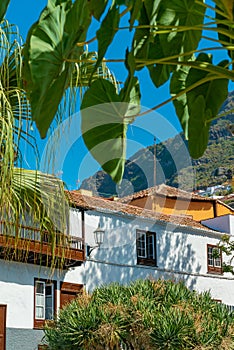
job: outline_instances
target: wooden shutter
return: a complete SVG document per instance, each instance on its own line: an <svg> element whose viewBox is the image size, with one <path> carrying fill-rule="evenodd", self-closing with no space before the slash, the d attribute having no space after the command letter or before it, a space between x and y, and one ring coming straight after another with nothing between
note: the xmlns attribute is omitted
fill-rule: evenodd
<svg viewBox="0 0 234 350"><path fill-rule="evenodd" d="M0 305L0 350L5 350L6 348L6 310L7 306L5 305Z"/></svg>
<svg viewBox="0 0 234 350"><path fill-rule="evenodd" d="M62 307L76 298L77 294L82 292L83 285L79 284L69 283L65 282L61 282L60 291L60 308L62 308Z"/></svg>

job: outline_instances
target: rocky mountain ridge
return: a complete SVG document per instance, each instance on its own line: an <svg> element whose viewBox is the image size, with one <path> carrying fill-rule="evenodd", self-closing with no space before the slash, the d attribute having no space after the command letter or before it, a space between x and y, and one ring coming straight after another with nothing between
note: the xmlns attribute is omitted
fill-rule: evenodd
<svg viewBox="0 0 234 350"><path fill-rule="evenodd" d="M225 116L213 122L210 131L209 144L205 153L202 157L196 160L191 159L188 155L186 142L182 133L176 136L156 145L156 185L163 183L189 191L196 189L204 189L208 186L212 186L223 183L228 183L234 172L234 139L232 133L232 127L234 123L234 91L229 94L220 112L227 111L232 111ZM123 179L121 185L116 185L109 176L103 171L99 171L82 182L81 188L90 190L96 195L107 197L117 195L121 197L144 189L155 185L155 176L154 172L155 166L154 158L155 146L153 145L146 148L143 148L134 154L126 163Z"/></svg>

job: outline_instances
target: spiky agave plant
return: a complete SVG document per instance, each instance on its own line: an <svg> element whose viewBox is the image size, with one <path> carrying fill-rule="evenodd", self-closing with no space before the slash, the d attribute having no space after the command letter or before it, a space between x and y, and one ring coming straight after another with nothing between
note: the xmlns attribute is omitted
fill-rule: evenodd
<svg viewBox="0 0 234 350"><path fill-rule="evenodd" d="M140 280L130 284L130 286L123 286L117 283L97 288L92 295L81 295L74 301L63 308L60 312L57 320L47 325L45 336L50 349L60 349L69 350L77 348L84 350L98 349L103 350L167 350L210 349L229 350L234 348L233 330L234 322L233 314L230 314L226 306L213 301L209 293L199 294L186 288L184 284L171 281L157 280L159 281Z"/></svg>

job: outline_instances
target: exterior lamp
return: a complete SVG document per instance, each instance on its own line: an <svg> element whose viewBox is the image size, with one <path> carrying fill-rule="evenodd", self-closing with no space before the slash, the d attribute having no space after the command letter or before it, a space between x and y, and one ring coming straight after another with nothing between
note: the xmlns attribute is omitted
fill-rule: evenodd
<svg viewBox="0 0 234 350"><path fill-rule="evenodd" d="M100 224L99 224L97 229L93 232L94 236L94 239L97 246L100 247L101 244L103 244L105 232L104 230L100 228Z"/></svg>
<svg viewBox="0 0 234 350"><path fill-rule="evenodd" d="M88 245L87 248L87 257L89 257L92 251L95 249L100 247L104 240L105 230L101 228L100 227L100 223L93 233L94 235L94 240L96 245L92 247Z"/></svg>

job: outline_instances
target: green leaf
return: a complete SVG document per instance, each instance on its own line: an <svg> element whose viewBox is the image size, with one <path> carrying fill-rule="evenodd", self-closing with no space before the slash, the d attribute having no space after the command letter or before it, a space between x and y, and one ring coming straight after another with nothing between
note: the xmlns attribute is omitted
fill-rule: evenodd
<svg viewBox="0 0 234 350"><path fill-rule="evenodd" d="M211 110L206 108L205 98L201 95L199 95L193 100L193 104L189 108L189 114L188 143L190 154L194 159L198 158L202 156L207 146L209 137L209 131L210 123L207 123L206 120L211 118Z"/></svg>
<svg viewBox="0 0 234 350"><path fill-rule="evenodd" d="M124 118L128 105L129 104L121 103L121 98L117 93L114 85L108 81L101 79L97 79L91 86L84 95L81 107L82 124L81 125L84 142L91 153L105 171L111 176L114 181L118 183L122 178L125 163L126 151L126 135L128 123L127 119Z"/></svg>
<svg viewBox="0 0 234 350"><path fill-rule="evenodd" d="M181 32L177 32L176 30L172 30L167 34L160 34L160 39L163 49L165 56L171 56L175 54L184 53L191 51L196 49L201 38L202 30L192 30L194 29L186 30L192 27L196 27L203 24L204 17L205 7L201 5L194 0L163 0L161 4L157 20L160 25L171 26L184 26L185 31Z"/></svg>
<svg viewBox="0 0 234 350"><path fill-rule="evenodd" d="M128 2L130 1L126 0L115 0L115 3L120 6L120 5L124 5Z"/></svg>
<svg viewBox="0 0 234 350"><path fill-rule="evenodd" d="M157 1L147 0L142 3L139 19L139 26L141 26L144 28L136 28L132 43L132 51L136 59L148 59L149 46L150 42L154 40L154 29L145 27L144 26L152 25L156 25L156 20L158 7L160 0Z"/></svg>
<svg viewBox="0 0 234 350"><path fill-rule="evenodd" d="M210 120L216 117L219 111L221 106L226 99L228 94L228 79L215 77L206 71L202 71L197 69L191 68L186 79L186 87L189 87L194 84L205 78L210 78L210 81L199 85L187 93L187 100L189 117L188 132L189 147L190 153L193 158L198 158L203 155L208 143ZM198 61L212 63L212 56L202 53L195 59ZM228 61L221 61L218 66L223 67L227 65ZM204 111L200 108L204 106ZM202 106L199 107L199 102Z"/></svg>
<svg viewBox="0 0 234 350"><path fill-rule="evenodd" d="M179 118L187 139L191 156L194 158L198 158L202 156L207 146L209 133L210 122L218 113L221 106L227 97L228 91L228 79L220 77L217 69L217 74L211 73L204 70L200 70L198 66L206 66L206 64L212 65L212 56L202 53L197 58L195 62L198 68L188 68L184 67L173 73L171 81L170 90L172 95L176 95L187 89L188 91L173 101ZM220 62L217 68L226 67L228 62L227 60ZM194 85L195 87L189 91L189 89ZM202 82L203 80L207 80L207 82Z"/></svg>
<svg viewBox="0 0 234 350"><path fill-rule="evenodd" d="M147 67L149 71L150 75L152 81L156 87L160 87L162 85L169 79L171 71L175 69L175 66L168 65L162 64L157 64L155 65L148 65ZM160 59L164 57L165 57L163 50L163 46L160 41L159 35L158 34L155 38L154 43L150 43L149 49L149 53L148 58L151 59Z"/></svg>
<svg viewBox="0 0 234 350"><path fill-rule="evenodd" d="M73 64L67 61L67 60L79 57L84 48L76 45L79 42L84 42L86 37L86 33L90 23L89 9L86 1L77 1L75 2L63 0L60 1L50 0L49 4L42 13L37 23L33 25L29 32L26 45L24 50L25 60L24 76L26 89L31 103L32 111L32 118L36 123L42 137L45 137L48 129L56 113L61 100L70 80L73 69Z"/></svg>
<svg viewBox="0 0 234 350"><path fill-rule="evenodd" d="M100 28L97 32L98 46L98 60L97 60L95 69L99 66L103 58L116 33L116 29L118 28L120 19L119 8L115 5L109 9L109 10L106 16L103 20Z"/></svg>
<svg viewBox="0 0 234 350"><path fill-rule="evenodd" d="M141 0L135 0L133 4L133 6L131 10L131 15L129 23L130 23L130 31L131 31L136 20L138 20L140 15L141 10L143 3L143 1Z"/></svg>
<svg viewBox="0 0 234 350"><path fill-rule="evenodd" d="M218 1L216 2L220 4L218 5L224 7L223 10L227 10L224 12L228 12L228 8L230 12L228 13L231 18L231 21L227 21L227 18L216 12L216 18L218 21L217 26L218 30L225 30L231 35L226 35L221 32L218 32L218 35L220 42L224 47L229 46L233 46L234 40L231 38L233 38L234 30L233 26L234 14L234 8L233 1L229 1L228 0L226 5L228 5L228 2L230 2L230 7L225 8L224 6L225 2L224 1L222 5L222 1ZM228 50L228 55L229 53L230 58L234 59L234 54L233 50ZM217 6L215 7L219 10L221 9Z"/></svg>
<svg viewBox="0 0 234 350"><path fill-rule="evenodd" d="M201 38L202 30L187 30L187 28L195 27L199 25L202 25L204 17L204 7L200 5L193 0L165 0L160 3L157 18L157 23L164 26L175 26L175 29L171 30L167 33L163 34L159 33L149 45L149 50L148 59L161 59L167 57L183 55L185 53L196 49ZM175 70L176 66L172 65L168 65L163 64L159 64L148 66L151 78L156 87L163 85L169 78L171 72ZM182 61L191 57L192 57L192 53L187 55L178 57L178 61ZM178 32L176 29L177 26L183 26L185 30Z"/></svg>
<svg viewBox="0 0 234 350"><path fill-rule="evenodd" d="M219 7L223 11L226 16L225 18L227 18L227 17L232 20L233 18L234 5L233 0L214 0L215 4L216 2L216 7Z"/></svg>
<svg viewBox="0 0 234 350"><path fill-rule="evenodd" d="M213 119L217 115L222 104L227 97L228 93L228 79L224 78L219 78L219 80L217 75L216 79L212 79L212 80L197 87L191 91L187 93L188 102L189 106L193 104L193 99L202 94L205 98L206 105L206 109L210 109ZM197 82L205 77L211 76L211 74L204 71L201 71L197 69L191 68L188 75L186 82L186 87L187 87ZM196 61L212 63L212 57L206 54L202 53L197 57ZM224 67L228 65L228 61L224 60L217 65L220 67Z"/></svg>
<svg viewBox="0 0 234 350"><path fill-rule="evenodd" d="M90 0L89 3L89 8L92 15L99 21L101 16L105 10L108 2L108 0Z"/></svg>
<svg viewBox="0 0 234 350"><path fill-rule="evenodd" d="M134 75L136 65L135 64L135 59L132 52L128 52L128 50L127 49L126 54L125 65L129 72L128 78L126 80L124 86L121 90L120 93L120 97L122 102L128 102L129 104L128 110L126 111L125 116L126 117L133 117L137 115L140 111L140 96L141 98L139 82L137 78Z"/></svg>
<svg viewBox="0 0 234 350"><path fill-rule="evenodd" d="M185 139L188 139L188 128L189 118L187 102L187 97L185 93L184 94L178 97L174 100L173 101L174 106L176 110L176 113L179 119L185 135ZM190 68L185 66L174 72L171 78L170 83L170 92L172 96L174 96L182 92L186 87L186 81L188 73Z"/></svg>
<svg viewBox="0 0 234 350"><path fill-rule="evenodd" d="M1 0L0 9L0 22L2 21L4 17L8 7L10 0Z"/></svg>
<svg viewBox="0 0 234 350"><path fill-rule="evenodd" d="M124 86L122 90L120 92L121 101L124 102L128 102L129 104L128 108L125 113L125 117L132 118L128 120L130 121L128 122L133 122L135 116L139 113L141 108L140 105L140 99L141 95L140 92L140 88L138 78L134 77L130 78L130 76L126 81Z"/></svg>

